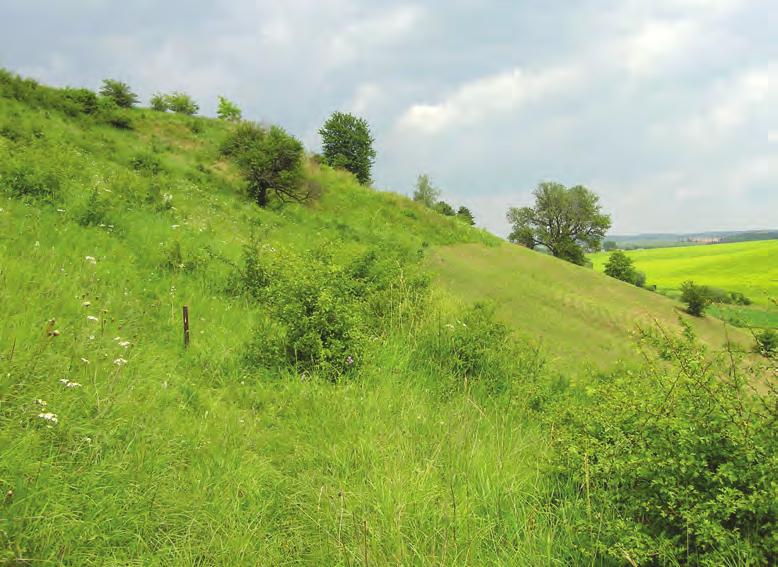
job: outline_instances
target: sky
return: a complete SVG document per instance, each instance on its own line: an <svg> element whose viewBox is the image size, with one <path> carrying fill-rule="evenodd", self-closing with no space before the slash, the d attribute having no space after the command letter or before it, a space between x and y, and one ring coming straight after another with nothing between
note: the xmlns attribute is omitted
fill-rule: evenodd
<svg viewBox="0 0 778 567"><path fill-rule="evenodd" d="M613 234L778 228L778 108L775 92L768 97L768 78L776 79L776 6L770 14L768 0L454 0L419 2L331 0L114 1L110 0L0 0L0 66L50 84L97 88L106 76L128 82L145 103L153 92L181 90L194 96L205 115L214 115L218 94L236 101L248 119L282 125L315 152L320 146L318 128L335 109L366 117L375 137L374 187L411 195L418 175L426 172L450 204L469 206L480 225L504 236L510 230L504 216L508 207L531 205L534 186L545 180L584 185L600 195L604 210L613 216Z"/></svg>

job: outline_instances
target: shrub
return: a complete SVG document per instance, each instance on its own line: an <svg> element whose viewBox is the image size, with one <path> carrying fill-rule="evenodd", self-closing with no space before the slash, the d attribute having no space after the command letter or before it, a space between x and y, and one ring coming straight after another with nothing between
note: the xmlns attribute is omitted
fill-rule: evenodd
<svg viewBox="0 0 778 567"><path fill-rule="evenodd" d="M778 332L771 329L765 329L754 333L755 344L754 351L766 357L771 357L778 354Z"/></svg>
<svg viewBox="0 0 778 567"><path fill-rule="evenodd" d="M159 157L152 153L141 153L134 156L130 161L130 165L134 170L147 175L155 175L163 171L163 166Z"/></svg>
<svg viewBox="0 0 778 567"><path fill-rule="evenodd" d="M304 152L302 144L295 138L287 133L280 127L274 126L266 130L254 124L244 123L231 134L222 145L222 154L232 158L241 170L247 183L250 196L262 207L268 206L271 195L282 202L291 200L301 203L311 197L304 182L303 160Z"/></svg>
<svg viewBox="0 0 778 567"><path fill-rule="evenodd" d="M73 102L79 112L92 115L97 113L99 109L98 97L93 91L82 88L67 88L62 90L67 98Z"/></svg>
<svg viewBox="0 0 778 567"><path fill-rule="evenodd" d="M53 201L59 196L60 188L60 182L58 177L53 171L36 168L29 164L24 164L16 167L0 179L0 183L11 196L17 198L32 198Z"/></svg>
<svg viewBox="0 0 778 567"><path fill-rule="evenodd" d="M198 135L204 131L204 127L203 122L195 118L189 122L188 126L190 130L193 134Z"/></svg>
<svg viewBox="0 0 778 567"><path fill-rule="evenodd" d="M518 342L504 324L496 320L494 305L478 302L436 324L428 324L419 338L416 356L422 365L432 365L436 368L432 375L447 379L446 383L440 384L446 391L469 390L474 389L489 395L496 395L518 388L524 388L524 401L538 410L547 392L540 394L543 388L531 393L530 388L537 387L533 379L541 374L543 363L538 350Z"/></svg>
<svg viewBox="0 0 778 567"><path fill-rule="evenodd" d="M217 111L217 118L224 120L234 122L240 121L242 117L242 113L239 107L234 103L222 96L218 96L219 100Z"/></svg>
<svg viewBox="0 0 778 567"><path fill-rule="evenodd" d="M97 226L110 224L108 217L109 206L106 200L101 198L98 190L94 189L80 211L76 214L76 219L79 224L83 226Z"/></svg>
<svg viewBox="0 0 778 567"><path fill-rule="evenodd" d="M460 206L456 213L456 217L462 220L471 226L475 225L475 219L472 213L468 208L464 206Z"/></svg>
<svg viewBox="0 0 778 567"><path fill-rule="evenodd" d="M775 421L778 417L774 396L756 394L749 384L750 376L741 374L735 354L731 364L722 357L713 360L696 341L688 325L679 337L653 332L642 332L642 338L652 349L658 347L673 365L648 355L652 362L638 372L621 371L588 384L577 399L566 400L555 423L555 460L559 473L581 491L585 513L578 531L580 548L595 562L596 556L606 556L618 565L626 559L631 565L767 565L777 549L774 472L778 466Z"/></svg>
<svg viewBox="0 0 778 567"><path fill-rule="evenodd" d="M435 211L445 216L455 216L456 212L451 205L444 201L439 201L435 204L434 209Z"/></svg>
<svg viewBox="0 0 778 567"><path fill-rule="evenodd" d="M704 315L704 311L711 302L711 293L708 287L697 285L692 281L687 281L682 284L681 289L682 293L681 297L681 301L687 305L687 312L692 315L700 317Z"/></svg>
<svg viewBox="0 0 778 567"><path fill-rule="evenodd" d="M101 95L113 101L119 108L132 108L138 101L138 97L130 88L126 83L117 80L109 79L105 79L100 90Z"/></svg>
<svg viewBox="0 0 778 567"><path fill-rule="evenodd" d="M621 250L615 250L610 253L604 269L604 273L609 276L619 280L637 285L638 275L631 258ZM643 283L645 283L645 277L643 274Z"/></svg>
<svg viewBox="0 0 778 567"><path fill-rule="evenodd" d="M154 93L150 99L150 107L154 110L160 112L166 112L170 109L168 100L166 96L160 93Z"/></svg>
<svg viewBox="0 0 778 567"><path fill-rule="evenodd" d="M188 95L179 91L177 91L165 96L167 103L169 109L174 112L187 115L193 115L197 113L199 109L199 107L195 101Z"/></svg>

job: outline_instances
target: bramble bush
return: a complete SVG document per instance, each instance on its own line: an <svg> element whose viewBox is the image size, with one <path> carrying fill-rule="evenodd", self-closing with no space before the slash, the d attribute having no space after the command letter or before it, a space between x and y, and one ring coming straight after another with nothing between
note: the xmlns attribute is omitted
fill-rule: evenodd
<svg viewBox="0 0 778 567"><path fill-rule="evenodd" d="M332 261L333 245L309 253L304 257L254 238L245 247L241 264L236 267L228 286L232 292L249 298L263 308L264 316L248 344L245 358L249 364L270 368L292 367L296 372L316 372L332 380L360 367L367 338L380 334L383 321L390 316L394 283L402 280L401 263L379 262L370 251L341 266ZM425 284L417 282L415 289L423 288Z"/></svg>
<svg viewBox="0 0 778 567"><path fill-rule="evenodd" d="M579 489L587 511L579 530L579 548L586 555L643 565L766 565L778 554L778 502L775 479L778 462L776 389L762 395L749 386L760 377L741 372L735 353L712 358L697 342L691 329L687 324L679 337L661 331L641 332L641 341L652 349L658 347L662 356L648 355L651 361L641 371L616 373L587 385L580 398L562 403L555 423L556 467L561 476ZM746 372L757 372L752 366Z"/></svg>

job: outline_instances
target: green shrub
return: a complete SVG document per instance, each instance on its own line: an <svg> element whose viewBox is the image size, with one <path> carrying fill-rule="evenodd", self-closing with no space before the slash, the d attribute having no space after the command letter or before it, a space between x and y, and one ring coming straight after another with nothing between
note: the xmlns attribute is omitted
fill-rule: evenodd
<svg viewBox="0 0 778 567"><path fill-rule="evenodd" d="M150 99L150 106L153 110L161 112L166 112L170 109L167 97L160 93L154 93Z"/></svg>
<svg viewBox="0 0 778 567"><path fill-rule="evenodd" d="M579 490L586 511L578 530L580 549L593 558L606 556L619 565L626 559L631 565L767 565L778 549L776 514L775 473L778 464L775 422L778 417L775 395L755 394L748 381L755 378L741 373L736 362L726 364L723 357L711 361L687 325L681 337L645 332L642 337L652 349L658 346L673 365L657 359L638 372L621 371L588 384L578 399L565 401L555 423L556 469Z"/></svg>
<svg viewBox="0 0 778 567"><path fill-rule="evenodd" d="M105 79L100 90L101 95L113 101L119 108L132 108L138 101L138 97L131 89L128 84L121 81L110 79Z"/></svg>
<svg viewBox="0 0 778 567"><path fill-rule="evenodd" d="M240 121L242 117L242 113L240 109L236 104L222 96L218 96L219 100L217 111L217 118L224 120L234 122Z"/></svg>
<svg viewBox="0 0 778 567"><path fill-rule="evenodd" d="M754 333L755 344L754 351L766 357L771 357L778 354L778 332L771 329L765 329Z"/></svg>
<svg viewBox="0 0 778 567"><path fill-rule="evenodd" d="M147 175L155 175L162 172L164 169L161 161L159 157L152 153L147 153L136 154L130 161L130 165L134 170Z"/></svg>
<svg viewBox="0 0 778 567"><path fill-rule="evenodd" d="M15 198L32 198L53 201L58 198L60 191L60 183L58 175L53 171L36 168L30 164L25 163L14 168L0 179L0 183L8 194Z"/></svg>
<svg viewBox="0 0 778 567"><path fill-rule="evenodd" d="M528 388L536 385L533 380L541 373L543 362L538 350L519 343L504 324L496 320L493 304L476 303L456 315L426 326L422 331L418 341L417 353L419 364L432 365L435 369L434 375L446 378L447 382L441 385L448 391L476 389L490 395L505 393L516 388ZM539 409L542 397L538 391L531 395L525 389L525 401Z"/></svg>
<svg viewBox="0 0 778 567"><path fill-rule="evenodd" d="M173 112L192 116L197 113L199 109L199 107L195 101L188 95L182 92L176 91L166 96L167 107Z"/></svg>
<svg viewBox="0 0 778 567"><path fill-rule="evenodd" d="M696 284L692 281L687 281L682 284L681 289L682 293L681 297L681 301L687 305L687 312L692 315L700 317L704 315L704 311L711 302L711 294L710 289L706 286L701 286Z"/></svg>
<svg viewBox="0 0 778 567"><path fill-rule="evenodd" d="M74 110L75 109L82 113L91 115L97 113L99 109L98 97L93 91L83 88L67 88L63 90L63 94L75 104Z"/></svg>
<svg viewBox="0 0 778 567"><path fill-rule="evenodd" d="M80 211L77 212L76 219L79 224L83 226L98 226L111 224L109 217L109 205L107 201L101 197L98 190L94 189Z"/></svg>

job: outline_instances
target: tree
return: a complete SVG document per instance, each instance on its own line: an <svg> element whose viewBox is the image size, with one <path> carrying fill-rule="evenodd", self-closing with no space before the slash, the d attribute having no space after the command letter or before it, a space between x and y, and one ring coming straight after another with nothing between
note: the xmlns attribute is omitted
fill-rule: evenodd
<svg viewBox="0 0 778 567"><path fill-rule="evenodd" d="M475 225L475 221L474 216L468 208L464 206L460 206L456 214L457 217L466 222L471 226Z"/></svg>
<svg viewBox="0 0 778 567"><path fill-rule="evenodd" d="M708 287L695 284L693 281L687 281L682 284L681 289L682 293L681 297L681 301L687 305L687 312L692 315L700 317L704 315L704 311L711 302L711 294Z"/></svg>
<svg viewBox="0 0 778 567"><path fill-rule="evenodd" d="M154 93L150 99L150 105L153 110L161 112L165 112L169 110L169 103L166 96L160 93Z"/></svg>
<svg viewBox="0 0 778 567"><path fill-rule="evenodd" d="M267 130L253 123L244 123L232 133L222 146L222 153L235 161L247 182L250 195L260 207L266 207L272 194L282 202L291 200L299 202L305 201L309 196L309 192L304 186L304 177L303 164L304 150L301 142L276 125Z"/></svg>
<svg viewBox="0 0 778 567"><path fill-rule="evenodd" d="M434 207L434 210L439 213L446 216L455 216L456 213L452 206L446 202L441 200L436 203Z"/></svg>
<svg viewBox="0 0 778 567"><path fill-rule="evenodd" d="M431 184L430 177L426 174L420 174L417 179L416 188L413 194L413 200L422 204L430 208L433 208L441 192Z"/></svg>
<svg viewBox="0 0 778 567"><path fill-rule="evenodd" d="M124 108L132 108L138 101L138 97L130 88L126 83L117 80L109 79L105 79L100 90L100 94L114 101L117 106Z"/></svg>
<svg viewBox="0 0 778 567"><path fill-rule="evenodd" d="M322 138L323 155L327 164L333 167L342 168L354 174L360 183L368 185L371 181L371 170L376 154L373 145L374 140L370 132L368 124L365 120L347 113L334 112L319 131Z"/></svg>
<svg viewBox="0 0 778 567"><path fill-rule="evenodd" d="M611 240L607 240L603 243L602 247L604 251L610 251L615 250L618 248L617 243Z"/></svg>
<svg viewBox="0 0 778 567"><path fill-rule="evenodd" d="M165 96L168 108L174 112L187 115L193 115L197 113L199 109L199 107L195 101L188 95L179 91L177 91Z"/></svg>
<svg viewBox="0 0 778 567"><path fill-rule="evenodd" d="M616 250L609 254L609 258L605 265L604 273L609 276L622 281L634 284L637 284L637 272L634 266L632 259L622 251Z"/></svg>
<svg viewBox="0 0 778 567"><path fill-rule="evenodd" d="M598 249L600 244L611 224L610 216L601 212L598 196L580 184L569 188L559 183L549 182L541 182L534 191L535 207L510 208L506 215L513 228L508 240L534 249L538 245L545 246L552 255L580 265L585 264L584 249L591 250Z"/></svg>
<svg viewBox="0 0 778 567"><path fill-rule="evenodd" d="M234 122L240 121L242 117L242 113L239 107L234 103L222 96L218 96L219 102L217 112L218 119Z"/></svg>

